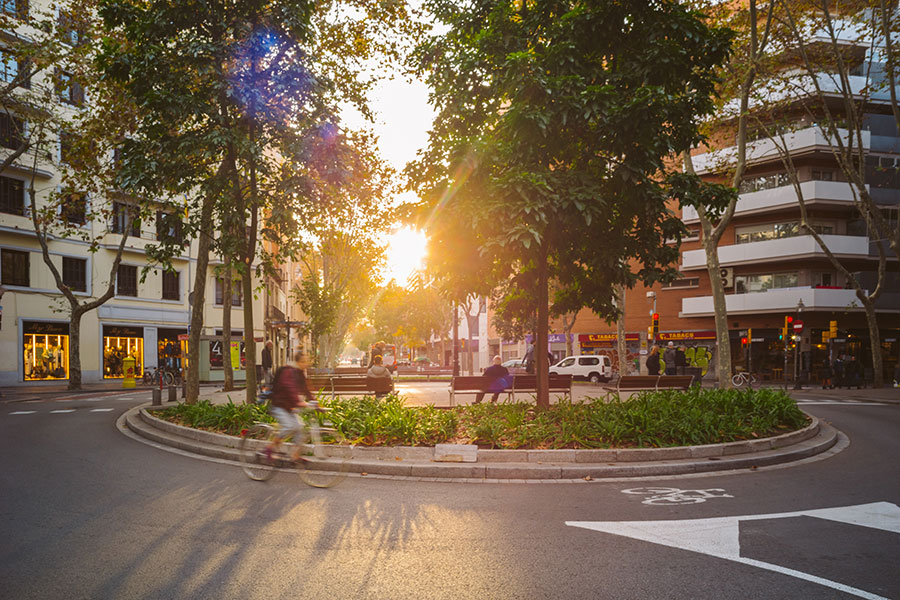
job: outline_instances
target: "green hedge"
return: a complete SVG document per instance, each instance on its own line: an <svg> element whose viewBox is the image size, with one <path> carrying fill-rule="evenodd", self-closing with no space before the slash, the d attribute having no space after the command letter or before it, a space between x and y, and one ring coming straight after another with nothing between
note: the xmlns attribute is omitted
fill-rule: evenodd
<svg viewBox="0 0 900 600"><path fill-rule="evenodd" d="M802 428L809 421L788 395L781 390L715 390L695 387L688 391L641 392L622 402L613 396L576 403L563 401L542 412L532 404L521 403L481 404L445 409L405 406L401 398L395 395L378 400L371 397L330 398L322 403L332 410L327 418L352 442L365 445L433 445L437 443L472 443L495 448L567 448L660 447L709 444L767 437ZM163 418L189 426L236 435L255 421L273 422L264 407L252 405L214 405L202 402L194 405L178 405L159 412Z"/></svg>

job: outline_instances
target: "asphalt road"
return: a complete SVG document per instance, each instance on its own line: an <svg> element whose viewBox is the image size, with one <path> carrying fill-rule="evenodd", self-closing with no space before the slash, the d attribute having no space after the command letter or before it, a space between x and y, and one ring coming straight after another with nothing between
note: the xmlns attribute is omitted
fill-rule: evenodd
<svg viewBox="0 0 900 600"><path fill-rule="evenodd" d="M654 598L900 598L900 435L900 406L836 403L807 405L807 409L847 434L849 445L826 456L791 466L697 477L564 483L496 484L426 483L357 477L327 491L308 488L295 476L282 473L266 484L249 481L236 466L170 453L130 439L115 429L117 417L150 394L142 392L60 400L52 398L0 405L0 599L199 598Z"/></svg>

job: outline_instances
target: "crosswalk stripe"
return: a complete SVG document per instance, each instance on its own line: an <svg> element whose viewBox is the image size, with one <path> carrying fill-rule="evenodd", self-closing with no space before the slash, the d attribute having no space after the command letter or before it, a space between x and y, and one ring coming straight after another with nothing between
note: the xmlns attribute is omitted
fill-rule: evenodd
<svg viewBox="0 0 900 600"><path fill-rule="evenodd" d="M33 414L37 411L16 411L8 413L10 415L18 415Z"/></svg>
<svg viewBox="0 0 900 600"><path fill-rule="evenodd" d="M57 413L68 413L75 412L75 409L61 409L57 410L53 410L49 412L52 414Z"/></svg>
<svg viewBox="0 0 900 600"><path fill-rule="evenodd" d="M90 412L108 412L114 410L113 408L94 408L96 409L91 409Z"/></svg>

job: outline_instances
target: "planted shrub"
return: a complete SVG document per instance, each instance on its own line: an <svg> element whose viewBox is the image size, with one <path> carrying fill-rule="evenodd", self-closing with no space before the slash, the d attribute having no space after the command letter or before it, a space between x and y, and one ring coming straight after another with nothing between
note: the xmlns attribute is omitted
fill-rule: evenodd
<svg viewBox="0 0 900 600"><path fill-rule="evenodd" d="M406 406L401 397L393 394L381 399L370 397L328 398L321 403L332 410L326 417L352 443L366 445L432 445L445 442L472 443L495 448L561 448L660 447L717 443L766 437L798 429L809 421L787 394L779 390L716 390L696 387L686 391L671 390L639 393L624 401L612 396L580 402L561 401L546 410L537 410L533 404L519 403L481 404L445 409ZM160 411L161 417L192 427L214 430L235 435L256 421L273 422L264 406L238 404L212 405L207 401L192 405L183 404Z"/></svg>

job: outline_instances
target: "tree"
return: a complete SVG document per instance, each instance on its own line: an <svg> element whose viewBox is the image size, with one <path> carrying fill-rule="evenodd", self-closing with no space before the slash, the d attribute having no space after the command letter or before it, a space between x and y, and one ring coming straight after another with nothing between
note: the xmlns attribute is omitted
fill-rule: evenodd
<svg viewBox="0 0 900 600"><path fill-rule="evenodd" d="M666 209L666 157L698 142L698 118L712 110L714 67L727 56L730 33L706 24L702 16L673 1L603 3L546 1L497 3L483 0L464 4L432 2L426 4L449 30L419 46L415 63L431 85L438 112L428 149L407 172L423 201L422 211L432 242L429 254L439 277L462 298L471 293L485 294L513 273L532 273L537 306L538 406L549 406L547 341L550 306L549 282L555 279L565 286L553 295L567 312L585 306L602 315L615 313L613 289L619 284L633 285L635 277L616 266L632 260L641 265L635 276L648 283L670 275L677 251L663 241L680 238L684 226Z"/></svg>
<svg viewBox="0 0 900 600"><path fill-rule="evenodd" d="M83 316L107 302L115 293L117 272L128 237L127 226L114 251L113 258L104 288L91 286L92 297L79 296L65 281L60 268L49 253L54 240L79 239L95 254L99 251L102 238L109 232L112 210L109 193L118 189L115 165L111 158L118 141L130 129L134 112L114 83L103 79L93 65L98 35L93 2L79 0L58 11L43 12L32 6L28 21L35 33L4 43L4 60L7 72L0 94L0 108L11 130L6 143L14 146L0 163L0 173L15 164L24 165L30 176L25 189L31 223L41 250L42 259L62 296L59 301L69 318L69 390L82 389L80 324ZM39 199L35 183L40 169L51 165L62 176L59 189L45 194ZM0 18L4 29L15 30L19 24L5 12ZM139 219L143 208L135 203L129 219ZM90 90L90 106L85 106L85 89ZM60 160L56 162L57 146L61 149Z"/></svg>

